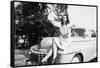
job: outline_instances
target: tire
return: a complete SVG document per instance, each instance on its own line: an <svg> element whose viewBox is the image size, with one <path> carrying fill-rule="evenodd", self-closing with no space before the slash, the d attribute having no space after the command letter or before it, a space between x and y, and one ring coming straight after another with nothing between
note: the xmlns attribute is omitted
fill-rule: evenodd
<svg viewBox="0 0 100 68"><path fill-rule="evenodd" d="M74 63L79 63L83 61L80 59L82 59L80 55L76 55L71 59L73 60L70 62Z"/></svg>

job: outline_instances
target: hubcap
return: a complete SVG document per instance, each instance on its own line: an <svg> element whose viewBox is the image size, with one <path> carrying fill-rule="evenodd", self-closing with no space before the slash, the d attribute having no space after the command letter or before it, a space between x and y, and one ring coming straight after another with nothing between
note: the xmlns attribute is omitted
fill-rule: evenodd
<svg viewBox="0 0 100 68"><path fill-rule="evenodd" d="M72 63L76 62L80 62L78 57L74 57L72 61Z"/></svg>

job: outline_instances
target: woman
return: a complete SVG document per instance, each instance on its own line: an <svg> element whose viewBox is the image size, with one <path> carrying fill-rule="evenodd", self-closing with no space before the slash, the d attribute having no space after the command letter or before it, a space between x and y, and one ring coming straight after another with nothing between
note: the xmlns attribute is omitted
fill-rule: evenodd
<svg viewBox="0 0 100 68"><path fill-rule="evenodd" d="M50 50L46 56L42 59L42 62L46 62L49 57L52 56L52 63L54 63L58 53L60 53L60 50L63 51L67 48L68 45L70 45L70 39L71 33L69 32L71 32L70 28L68 24L69 22L68 23L66 22L67 20L66 16L63 16L61 20L61 25L59 29L60 33L59 38L55 37L53 38L52 43L52 49L50 49Z"/></svg>

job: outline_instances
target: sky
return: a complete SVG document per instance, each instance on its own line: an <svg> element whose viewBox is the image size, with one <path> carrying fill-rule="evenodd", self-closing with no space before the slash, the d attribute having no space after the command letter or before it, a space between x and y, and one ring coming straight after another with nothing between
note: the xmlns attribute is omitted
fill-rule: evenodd
<svg viewBox="0 0 100 68"><path fill-rule="evenodd" d="M14 7L18 6L20 3L21 2L14 2Z"/></svg>
<svg viewBox="0 0 100 68"><path fill-rule="evenodd" d="M93 7L81 6L69 5L68 7L68 11L70 22L70 24L74 25L73 24L79 27L85 28L88 29L94 29L95 31L96 27L96 7Z"/></svg>

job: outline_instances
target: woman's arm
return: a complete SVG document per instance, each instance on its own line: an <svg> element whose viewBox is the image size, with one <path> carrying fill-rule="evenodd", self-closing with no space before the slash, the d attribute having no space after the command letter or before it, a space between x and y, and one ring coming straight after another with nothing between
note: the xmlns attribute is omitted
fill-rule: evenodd
<svg viewBox="0 0 100 68"><path fill-rule="evenodd" d="M71 29L69 24L68 27L68 46L71 42Z"/></svg>

